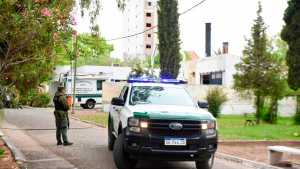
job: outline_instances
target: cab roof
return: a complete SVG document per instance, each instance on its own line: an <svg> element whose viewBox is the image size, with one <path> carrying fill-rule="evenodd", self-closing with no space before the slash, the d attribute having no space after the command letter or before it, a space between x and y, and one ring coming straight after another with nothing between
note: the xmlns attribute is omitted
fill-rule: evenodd
<svg viewBox="0 0 300 169"><path fill-rule="evenodd" d="M154 86L169 87L182 88L183 86L179 84L162 83L147 83L135 82L133 83L129 83L130 86Z"/></svg>

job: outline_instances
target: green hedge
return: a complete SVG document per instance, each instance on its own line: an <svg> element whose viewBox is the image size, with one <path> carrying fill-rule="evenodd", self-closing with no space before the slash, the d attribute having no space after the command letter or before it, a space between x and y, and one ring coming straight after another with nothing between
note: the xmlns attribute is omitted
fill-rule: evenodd
<svg viewBox="0 0 300 169"><path fill-rule="evenodd" d="M208 111L215 117L217 118L221 112L220 112L221 110L220 109L223 103L227 101L227 97L225 93L224 93L222 89L218 88L214 88L210 90L209 90L206 98L209 105Z"/></svg>

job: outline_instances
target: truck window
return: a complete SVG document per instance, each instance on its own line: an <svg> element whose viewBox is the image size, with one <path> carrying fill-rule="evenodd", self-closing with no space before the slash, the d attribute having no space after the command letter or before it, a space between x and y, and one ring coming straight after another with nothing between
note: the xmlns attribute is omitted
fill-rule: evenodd
<svg viewBox="0 0 300 169"><path fill-rule="evenodd" d="M127 98L129 88L126 86L122 89L120 96L118 96L124 100L125 103Z"/></svg>
<svg viewBox="0 0 300 169"><path fill-rule="evenodd" d="M97 80L97 91L103 90L102 89L102 85L103 81L101 80Z"/></svg>

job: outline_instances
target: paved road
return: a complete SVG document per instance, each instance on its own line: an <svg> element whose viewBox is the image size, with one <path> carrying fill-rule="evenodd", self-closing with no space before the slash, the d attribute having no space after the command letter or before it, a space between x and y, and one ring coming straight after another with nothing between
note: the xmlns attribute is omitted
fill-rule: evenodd
<svg viewBox="0 0 300 169"><path fill-rule="evenodd" d="M4 129L3 131L8 137L24 154L27 160L26 164L29 169L111 169L116 169L112 157L112 153L107 150L106 143L107 134L106 129L93 126L77 121L71 119L71 128L78 128L70 130L69 135L70 140L74 142L74 146L68 147L56 147L55 131L51 130L47 130L43 131L39 130L29 130L25 131L21 130L14 130ZM44 128L45 129L54 129L54 117L51 109L25 109L21 110L5 110L5 119L2 123L2 128L36 129ZM138 164L138 169L195 169L194 162L147 162L143 161ZM239 165L218 159L216 160L214 169L247 169Z"/></svg>

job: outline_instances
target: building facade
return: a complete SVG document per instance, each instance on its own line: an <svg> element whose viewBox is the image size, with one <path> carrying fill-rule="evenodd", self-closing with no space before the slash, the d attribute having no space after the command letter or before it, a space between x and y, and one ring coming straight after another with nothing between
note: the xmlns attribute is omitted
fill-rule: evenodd
<svg viewBox="0 0 300 169"><path fill-rule="evenodd" d="M136 36L131 37L123 39L123 56L126 58L130 57L133 58L138 58L143 59L147 57L152 55L156 47L157 41L157 36L155 32L157 32L157 28L155 27L157 24L157 0L127 0L125 8L123 12L123 35L134 35L141 32L145 31L145 32Z"/></svg>

